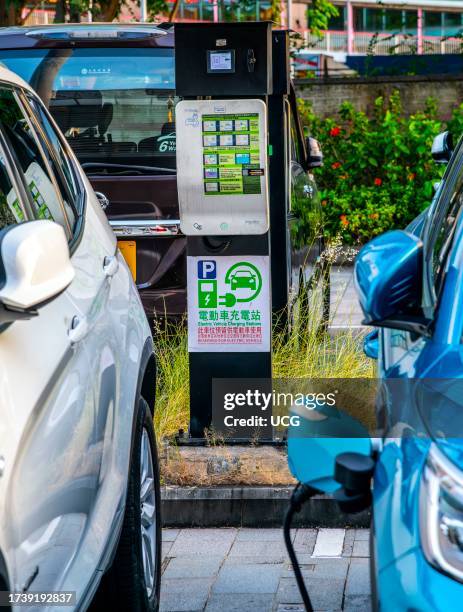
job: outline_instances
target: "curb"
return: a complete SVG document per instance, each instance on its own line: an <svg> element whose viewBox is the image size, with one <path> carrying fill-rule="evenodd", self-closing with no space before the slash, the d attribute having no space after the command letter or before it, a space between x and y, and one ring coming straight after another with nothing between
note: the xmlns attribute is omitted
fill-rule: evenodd
<svg viewBox="0 0 463 612"><path fill-rule="evenodd" d="M170 527L278 527L282 526L284 516L288 503L293 487L195 487L163 486L161 492L163 527ZM341 513L335 501L329 496L319 495L306 502L302 510L294 519L294 527L370 527L370 511L365 511L355 515L348 515Z"/></svg>

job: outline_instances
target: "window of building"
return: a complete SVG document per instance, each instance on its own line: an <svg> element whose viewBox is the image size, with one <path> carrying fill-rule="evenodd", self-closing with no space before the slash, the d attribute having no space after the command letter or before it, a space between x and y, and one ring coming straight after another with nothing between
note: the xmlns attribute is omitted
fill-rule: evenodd
<svg viewBox="0 0 463 612"><path fill-rule="evenodd" d="M404 26L403 21L403 15L401 10L385 10L385 27L386 31L391 32L401 32Z"/></svg>
<svg viewBox="0 0 463 612"><path fill-rule="evenodd" d="M363 32L378 32L383 30L383 9L354 8L354 26L356 31Z"/></svg>
<svg viewBox="0 0 463 612"><path fill-rule="evenodd" d="M425 11L423 17L423 30L425 35L432 36L442 36L442 13L434 11Z"/></svg>
<svg viewBox="0 0 463 612"><path fill-rule="evenodd" d="M404 11L405 18L404 21L405 28L406 32L411 33L416 33L417 29L417 25L418 17L417 11Z"/></svg>
<svg viewBox="0 0 463 612"><path fill-rule="evenodd" d="M461 13L447 12L443 14L444 35L448 36L458 34L462 29L462 17Z"/></svg>
<svg viewBox="0 0 463 612"><path fill-rule="evenodd" d="M330 18L329 23L328 29L336 31L346 31L346 22L345 7L337 6L338 11L338 15Z"/></svg>

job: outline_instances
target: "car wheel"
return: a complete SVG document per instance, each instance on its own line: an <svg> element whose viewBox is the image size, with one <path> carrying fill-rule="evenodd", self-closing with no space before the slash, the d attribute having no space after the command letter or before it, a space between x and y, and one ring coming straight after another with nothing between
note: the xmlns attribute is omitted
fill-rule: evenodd
<svg viewBox="0 0 463 612"><path fill-rule="evenodd" d="M161 542L162 538L160 508L160 492L159 469L155 439L151 413L145 399L139 398L137 420L132 453L124 521L118 546L113 563L103 579L92 608L100 610L99 603L106 608L109 602L113 604L114 609L129 610L133 612L157 612L159 605L161 566Z"/></svg>

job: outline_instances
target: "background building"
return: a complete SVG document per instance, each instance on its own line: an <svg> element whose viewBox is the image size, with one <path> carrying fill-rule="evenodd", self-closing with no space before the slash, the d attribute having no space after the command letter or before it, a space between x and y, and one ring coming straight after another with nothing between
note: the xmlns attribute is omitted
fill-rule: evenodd
<svg viewBox="0 0 463 612"><path fill-rule="evenodd" d="M461 53L463 49L463 0L402 0L398 2L370 0L335 0L334 4L338 9L339 15L331 19L328 29L321 38L310 34L307 13L310 0L283 0L281 6L281 24L288 25L301 34L307 46L315 52L358 54L371 53L381 55L400 53L434 54L439 53ZM262 20L273 19L272 1L264 0L180 0L175 21L193 21ZM41 9L32 11L26 20L27 24L44 24L53 22L54 6L50 4L43 4ZM140 10L138 2L131 1L123 8L120 19L124 21L139 21ZM167 7L172 7L175 0L168 0Z"/></svg>

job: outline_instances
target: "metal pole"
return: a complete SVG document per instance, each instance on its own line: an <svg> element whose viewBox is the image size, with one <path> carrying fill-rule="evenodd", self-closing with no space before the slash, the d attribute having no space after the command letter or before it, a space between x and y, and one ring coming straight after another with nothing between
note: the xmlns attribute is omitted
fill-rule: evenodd
<svg viewBox="0 0 463 612"><path fill-rule="evenodd" d="M287 0L287 28L290 29L291 29L292 23L292 0Z"/></svg>
<svg viewBox="0 0 463 612"><path fill-rule="evenodd" d="M148 17L147 8L147 0L140 0L140 21L143 23L147 21L147 15Z"/></svg>

